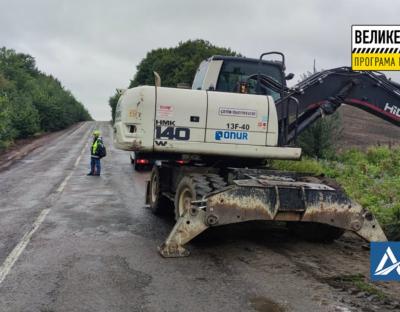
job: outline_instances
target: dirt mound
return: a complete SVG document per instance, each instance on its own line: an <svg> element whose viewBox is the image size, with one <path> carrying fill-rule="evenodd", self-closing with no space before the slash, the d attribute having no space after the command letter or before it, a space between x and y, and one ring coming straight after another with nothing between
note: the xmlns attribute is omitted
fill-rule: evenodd
<svg viewBox="0 0 400 312"><path fill-rule="evenodd" d="M400 127L397 127L386 121L376 117L360 109L345 105L343 105L339 110L342 120L343 129L342 136L340 140L340 149L345 149L349 147L356 147L364 149L372 145L400 145Z"/></svg>

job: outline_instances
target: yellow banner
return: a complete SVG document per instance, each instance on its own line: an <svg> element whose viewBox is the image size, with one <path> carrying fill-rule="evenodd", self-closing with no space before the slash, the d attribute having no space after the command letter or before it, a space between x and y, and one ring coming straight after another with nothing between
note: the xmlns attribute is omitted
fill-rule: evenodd
<svg viewBox="0 0 400 312"><path fill-rule="evenodd" d="M352 53L352 70L374 70L387 71L400 70L400 53Z"/></svg>

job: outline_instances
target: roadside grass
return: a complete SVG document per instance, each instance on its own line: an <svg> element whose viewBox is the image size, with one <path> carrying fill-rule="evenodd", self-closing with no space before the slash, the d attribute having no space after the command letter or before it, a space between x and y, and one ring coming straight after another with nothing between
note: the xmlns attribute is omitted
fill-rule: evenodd
<svg viewBox="0 0 400 312"><path fill-rule="evenodd" d="M387 295L382 291L376 287L371 283L361 274L353 274L349 275L342 275L333 277L329 279L328 283L332 284L332 286L340 288L350 289L355 288L359 292L364 292L368 296L375 295L379 300L383 300L387 299Z"/></svg>
<svg viewBox="0 0 400 312"><path fill-rule="evenodd" d="M360 204L374 213L384 230L390 240L400 240L400 148L376 147L372 147L365 152L353 149L344 152L338 155L332 160L319 160L305 157L300 161L273 161L271 164L272 168L280 170L287 170L301 172L308 172L317 175L324 175L334 179L341 185L349 196Z"/></svg>

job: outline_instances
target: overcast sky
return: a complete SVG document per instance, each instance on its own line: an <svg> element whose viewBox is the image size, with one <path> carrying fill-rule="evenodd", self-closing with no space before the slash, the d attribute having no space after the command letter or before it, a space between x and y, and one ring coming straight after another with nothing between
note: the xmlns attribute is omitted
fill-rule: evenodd
<svg viewBox="0 0 400 312"><path fill-rule="evenodd" d="M271 1L253 0L237 1L181 0L153 0L149 1L117 0L112 1L98 0L68 0L63 1L53 0L0 0L0 45L35 56L39 69L56 77L87 107L96 120L110 120L108 100L116 88L127 87L136 70L136 66L149 50L157 48L176 46L178 42L190 39L205 39L218 46L229 47L248 57L258 57L261 52L276 50L284 52L287 58L287 71L296 73L296 81L301 73L312 69L313 59L317 59L317 68L327 69L339 66L350 66L351 24L400 24L400 1L364 0L307 1L283 0ZM400 82L400 73L394 72L387 74Z"/></svg>

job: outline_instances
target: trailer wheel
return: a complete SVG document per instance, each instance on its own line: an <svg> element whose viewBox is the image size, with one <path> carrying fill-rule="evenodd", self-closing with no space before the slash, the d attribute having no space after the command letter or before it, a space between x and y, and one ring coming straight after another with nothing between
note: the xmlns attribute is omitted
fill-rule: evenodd
<svg viewBox="0 0 400 312"><path fill-rule="evenodd" d="M340 238L346 230L325 224L310 222L288 222L287 225L289 229L295 236L300 237L306 240L316 242L323 242L328 243Z"/></svg>
<svg viewBox="0 0 400 312"><path fill-rule="evenodd" d="M159 214L162 212L166 211L171 202L161 193L164 191L165 184L163 180L166 178L163 175L163 169L156 166L154 166L151 175L150 179L148 197L148 201L151 211L155 214Z"/></svg>
<svg viewBox="0 0 400 312"><path fill-rule="evenodd" d="M175 198L175 219L178 220L186 211L190 209L192 200L201 199L205 195L212 191L210 184L205 175L198 174L194 174L189 176L184 176L179 183L176 191Z"/></svg>

